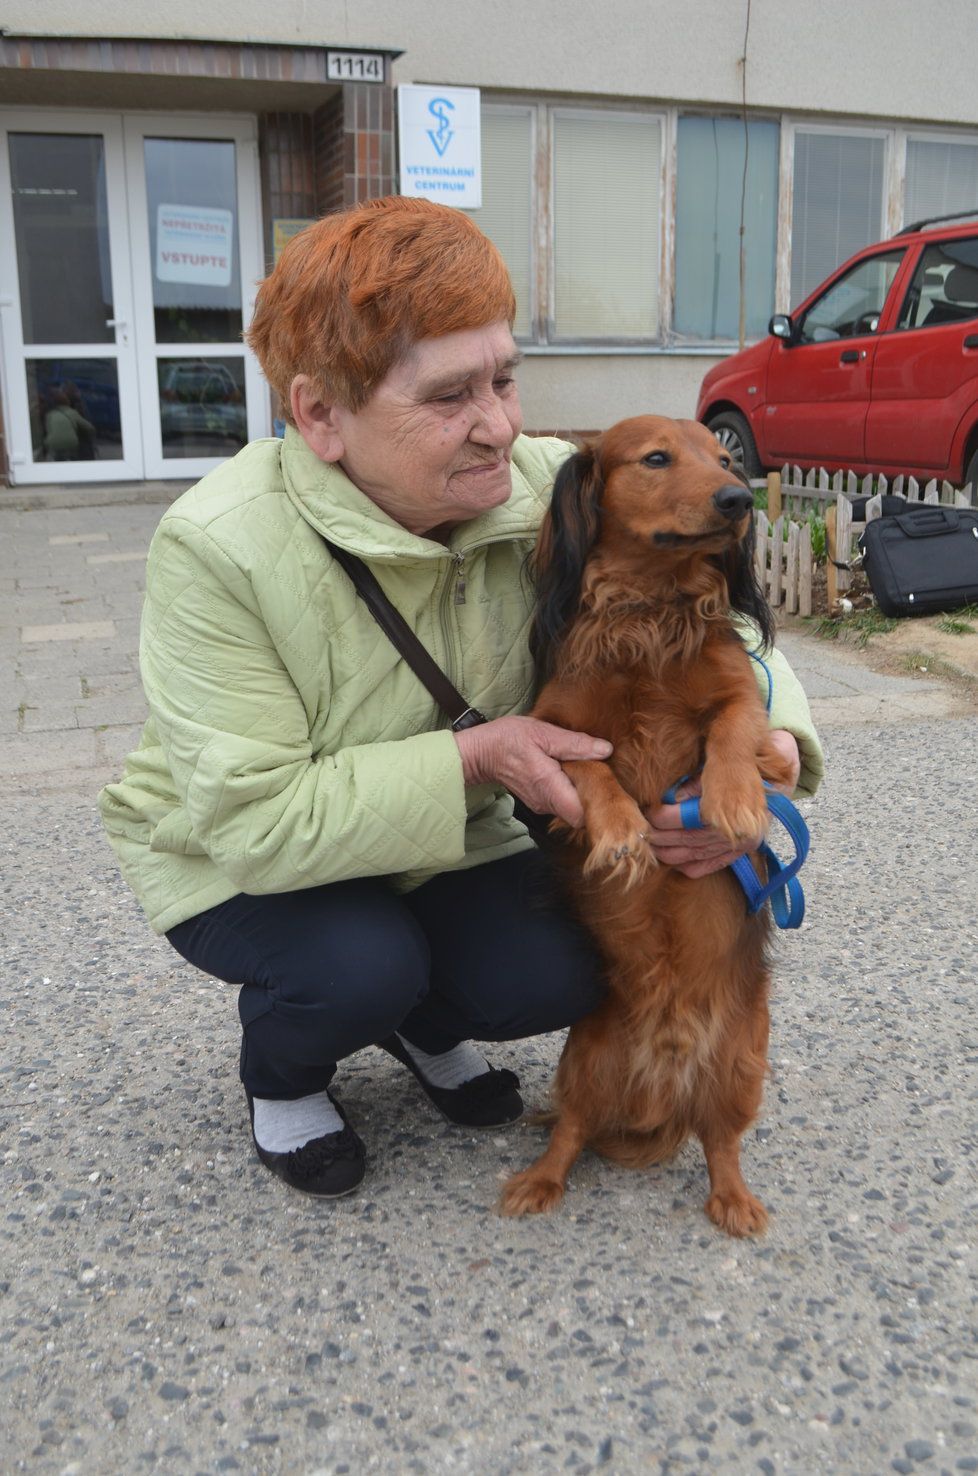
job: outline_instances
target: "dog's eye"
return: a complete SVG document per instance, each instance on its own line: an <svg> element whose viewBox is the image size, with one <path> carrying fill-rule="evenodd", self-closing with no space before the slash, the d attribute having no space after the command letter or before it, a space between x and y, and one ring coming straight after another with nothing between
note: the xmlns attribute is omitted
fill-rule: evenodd
<svg viewBox="0 0 978 1476"><path fill-rule="evenodd" d="M721 466L725 469L729 469L732 464L731 458L726 455L722 455L719 459Z"/></svg>
<svg viewBox="0 0 978 1476"><path fill-rule="evenodd" d="M665 451L657 450L649 453L642 458L642 463L653 468L661 468L667 466L670 462L669 454Z"/></svg>

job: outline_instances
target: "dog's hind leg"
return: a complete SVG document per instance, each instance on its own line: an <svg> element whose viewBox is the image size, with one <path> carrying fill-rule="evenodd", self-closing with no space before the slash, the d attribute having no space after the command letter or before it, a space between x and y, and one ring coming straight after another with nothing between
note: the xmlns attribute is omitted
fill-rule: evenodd
<svg viewBox="0 0 978 1476"><path fill-rule="evenodd" d="M559 1206L564 1194L567 1176L585 1144L586 1132L583 1119L566 1106L561 1112L552 1130L548 1147L538 1160L527 1169L511 1177L503 1189L498 1208L501 1214L514 1217L526 1214L551 1212Z"/></svg>
<svg viewBox="0 0 978 1476"><path fill-rule="evenodd" d="M714 1224L729 1234L740 1237L763 1232L767 1226L768 1216L763 1204L751 1193L743 1179L740 1167L740 1136L736 1135L724 1141L715 1140L703 1142L711 1184L711 1193L706 1202L705 1211Z"/></svg>
<svg viewBox="0 0 978 1476"><path fill-rule="evenodd" d="M704 1210L715 1225L734 1236L763 1233L769 1219L765 1208L746 1186L740 1167L741 1136L759 1110L766 1067L766 1051L768 1032L768 1012L765 1000L758 1000L752 1013L728 1041L724 1060L719 1063L720 1077L709 1117L699 1122L697 1128L706 1156L711 1188Z"/></svg>

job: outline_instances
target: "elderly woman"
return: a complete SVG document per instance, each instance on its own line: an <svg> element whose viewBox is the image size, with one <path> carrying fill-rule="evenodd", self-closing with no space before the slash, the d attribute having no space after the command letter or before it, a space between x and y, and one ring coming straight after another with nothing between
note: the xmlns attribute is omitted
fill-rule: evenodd
<svg viewBox="0 0 978 1476"><path fill-rule="evenodd" d="M294 1188L326 1198L350 1192L363 1178L365 1149L329 1088L339 1061L375 1043L404 1063L448 1121L470 1128L506 1125L523 1113L515 1075L490 1066L471 1041L504 1041L563 1028L594 1007L601 995L600 968L586 939L549 892L532 885L534 844L513 813L513 794L535 811L580 823L580 805L559 761L608 755L608 743L523 717L533 683L526 636L532 601L524 570L558 465L574 449L562 441L522 437L511 285L499 253L463 212L398 196L325 218L293 240L261 289L249 339L289 416L285 440L254 442L180 498L164 515L150 550L140 661L151 717L120 782L104 790L100 809L122 869L155 927L194 966L240 987L241 1071L259 1160ZM457 733L377 624L324 540L361 558L434 659L490 722ZM772 725L799 765L801 791L814 789L822 762L800 685L776 656ZM680 832L676 806L656 811L650 836L660 858L695 876L728 863L726 844L710 832Z"/></svg>

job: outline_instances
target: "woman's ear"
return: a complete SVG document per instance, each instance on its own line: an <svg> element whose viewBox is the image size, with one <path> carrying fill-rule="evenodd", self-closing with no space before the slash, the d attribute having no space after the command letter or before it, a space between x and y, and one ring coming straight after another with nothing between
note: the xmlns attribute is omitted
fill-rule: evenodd
<svg viewBox="0 0 978 1476"><path fill-rule="evenodd" d="M299 375L293 380L290 390L290 403L293 419L297 430L311 450L324 462L338 462L344 454L344 443L336 422L334 403L324 401L321 391L307 375Z"/></svg>

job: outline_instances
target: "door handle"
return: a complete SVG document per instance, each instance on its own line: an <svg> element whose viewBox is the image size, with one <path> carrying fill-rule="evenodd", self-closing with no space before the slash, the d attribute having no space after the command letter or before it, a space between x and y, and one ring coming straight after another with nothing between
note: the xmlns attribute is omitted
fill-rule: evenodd
<svg viewBox="0 0 978 1476"><path fill-rule="evenodd" d="M127 325L127 320L113 318L105 320L105 326L112 328L126 329Z"/></svg>
<svg viewBox="0 0 978 1476"><path fill-rule="evenodd" d="M855 363L859 361L860 355L857 350L852 349L841 352L840 363Z"/></svg>
<svg viewBox="0 0 978 1476"><path fill-rule="evenodd" d="M963 341L963 347L967 349L974 349L978 348L978 334L968 334Z"/></svg>

